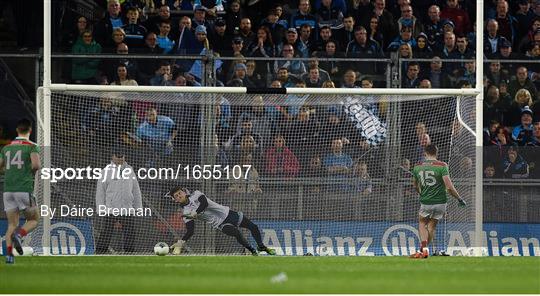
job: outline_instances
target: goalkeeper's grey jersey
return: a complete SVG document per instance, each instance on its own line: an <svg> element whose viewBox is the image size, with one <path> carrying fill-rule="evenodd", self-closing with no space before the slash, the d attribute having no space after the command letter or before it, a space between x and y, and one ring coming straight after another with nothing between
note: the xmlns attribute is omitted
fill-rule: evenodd
<svg viewBox="0 0 540 296"><path fill-rule="evenodd" d="M225 220L229 213L229 207L219 204L213 201L209 198L205 196L208 203L207 207L204 211L197 215L196 219L204 221L216 228ZM200 206L199 197L205 195L199 191L193 191L189 197L189 203L183 207L183 214L191 216L195 214L198 207ZM184 217L184 222L186 223L192 220L188 218Z"/></svg>

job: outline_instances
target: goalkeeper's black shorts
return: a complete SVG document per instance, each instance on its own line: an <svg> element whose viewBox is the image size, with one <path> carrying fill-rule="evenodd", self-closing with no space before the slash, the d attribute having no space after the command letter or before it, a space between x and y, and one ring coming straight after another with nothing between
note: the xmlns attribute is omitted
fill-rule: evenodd
<svg viewBox="0 0 540 296"><path fill-rule="evenodd" d="M229 210L229 212L226 218L225 219L218 227L219 230L223 230L221 229L226 225L231 225L237 227L239 227L243 219L243 214L242 212L238 212L231 210Z"/></svg>

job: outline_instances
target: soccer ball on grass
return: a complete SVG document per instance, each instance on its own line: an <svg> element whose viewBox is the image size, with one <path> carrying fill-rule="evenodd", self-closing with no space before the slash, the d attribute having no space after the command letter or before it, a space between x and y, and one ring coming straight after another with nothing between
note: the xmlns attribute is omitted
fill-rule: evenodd
<svg viewBox="0 0 540 296"><path fill-rule="evenodd" d="M476 248L475 247L471 247L467 249L465 256L472 257L476 256L475 255ZM482 254L482 256L487 257L485 256L489 256L489 253L487 248L483 247L481 248Z"/></svg>
<svg viewBox="0 0 540 296"><path fill-rule="evenodd" d="M159 256L164 256L168 254L169 252L169 248L168 244L163 242L158 242L154 247L154 253Z"/></svg>

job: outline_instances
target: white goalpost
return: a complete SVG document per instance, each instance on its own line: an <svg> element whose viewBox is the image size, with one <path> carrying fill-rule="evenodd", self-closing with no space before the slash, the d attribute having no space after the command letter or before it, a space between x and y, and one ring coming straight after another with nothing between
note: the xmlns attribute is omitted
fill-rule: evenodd
<svg viewBox="0 0 540 296"><path fill-rule="evenodd" d="M147 254L157 241L175 241L185 230L173 207L161 195L170 184L184 183L203 190L213 199L242 212L258 223L267 245L275 247L280 255L408 255L417 248L416 216L419 205L410 190L410 176L399 171L405 158L413 165L419 160L418 147L422 126L439 147L443 161L448 162L452 179L469 204L466 210L459 209L449 197L447 229L439 228L434 248L450 251L457 255L473 250L475 256L482 256L483 246L482 138L483 106L483 1L477 1L476 62L476 87L472 89L336 89L324 88L250 89L239 87L174 87L51 84L51 0L44 0L44 80L37 97L38 142L43 148L43 168L103 167L110 162L112 150L122 146L129 164L136 170L173 169L174 179L140 180L143 206L152 210L152 216L126 222L134 229L131 234L122 220L108 229L101 219L75 217L45 218L29 243L43 255L95 254L105 234L113 239L105 252L109 254L136 253ZM38 180L38 193L41 203L59 209L62 204L84 207L95 206L95 180ZM198 223L196 234L190 246L193 254L241 254L233 241ZM147 109L155 109L158 115L169 118L178 132L169 149L147 138L142 129ZM281 140L294 156L298 165L291 165L291 158L274 163L276 142ZM255 169L242 181L237 181L232 172L243 165ZM350 156L350 163L342 164L343 158L332 158L333 154ZM244 134L243 123L250 124L250 133ZM273 170L274 166L288 167L291 171ZM127 243L135 247L135 252L126 251ZM332 169L337 162L348 169ZM204 177L206 165L211 172L209 178ZM114 118L102 119L100 113Z"/></svg>

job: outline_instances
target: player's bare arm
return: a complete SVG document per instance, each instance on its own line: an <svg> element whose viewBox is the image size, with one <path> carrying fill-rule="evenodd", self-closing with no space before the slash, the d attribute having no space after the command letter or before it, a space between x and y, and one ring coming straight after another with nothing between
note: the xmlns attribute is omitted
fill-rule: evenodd
<svg viewBox="0 0 540 296"><path fill-rule="evenodd" d="M416 180L417 179L413 179L413 186L418 194L422 193L421 192L419 185Z"/></svg>
<svg viewBox="0 0 540 296"><path fill-rule="evenodd" d="M455 198L458 200L461 205L465 205L465 202L460 196L453 184L453 183L448 175L444 176L443 175L443 180L448 192Z"/></svg>
<svg viewBox="0 0 540 296"><path fill-rule="evenodd" d="M41 168L41 166L40 157L38 153L31 153L30 158L31 156L31 164L32 172L34 172L34 173L40 170ZM1 164L0 167L1 169Z"/></svg>

